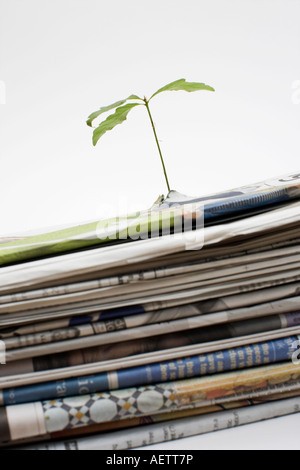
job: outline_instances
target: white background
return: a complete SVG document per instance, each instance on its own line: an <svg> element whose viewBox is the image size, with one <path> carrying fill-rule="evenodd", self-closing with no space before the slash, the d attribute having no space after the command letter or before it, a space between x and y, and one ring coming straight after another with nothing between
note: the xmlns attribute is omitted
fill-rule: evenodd
<svg viewBox="0 0 300 470"><path fill-rule="evenodd" d="M176 0L0 0L0 80L6 84L6 105L0 105L0 157L1 161L0 208L0 235L41 227L90 220L151 206L159 194L167 193L159 158L145 108L140 106L131 111L126 122L105 135L94 149L91 142L92 130L84 124L87 116L100 107L126 97L132 93L149 96L160 87L179 78L207 83L215 88L215 93L203 91L194 93L172 92L159 95L151 102L152 110L167 167L172 188L189 195L198 195L218 191L299 170L300 81L300 0L188 0L184 2Z"/></svg>
<svg viewBox="0 0 300 470"><path fill-rule="evenodd" d="M166 189L160 162L145 108L141 107L132 110L126 122L104 136L95 148L91 144L92 130L84 123L89 114L99 108L134 93L148 97L161 86L179 78L206 83L214 87L215 93L202 91L195 93L173 92L162 94L153 99L151 107L165 159L172 188L189 195L198 195L218 191L293 172L299 172L300 78L300 0L294 0L117 0L0 0L0 164L1 171L0 194L0 236L43 227L92 220L149 207ZM198 442L216 448L232 441L233 431L235 446L246 445L257 444L256 424L247 439L241 430L226 431L203 437ZM285 446L282 436L288 432L288 424L279 425L276 419L269 445ZM298 446L299 438L291 436L290 445ZM263 432L263 440L268 444L268 432ZM296 416L291 422L300 424Z"/></svg>

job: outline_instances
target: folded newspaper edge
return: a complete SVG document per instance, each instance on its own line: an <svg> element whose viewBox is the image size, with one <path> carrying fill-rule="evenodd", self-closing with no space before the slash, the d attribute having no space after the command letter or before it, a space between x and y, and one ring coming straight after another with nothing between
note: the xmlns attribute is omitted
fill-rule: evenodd
<svg viewBox="0 0 300 470"><path fill-rule="evenodd" d="M128 266L138 263L143 263L149 260L189 250L200 250L202 247L227 241L261 234L265 231L278 230L282 232L292 225L296 225L300 220L300 202L298 201L272 211L236 221L223 225L213 226L191 232L178 233L161 237L142 240L136 243L131 243L102 247L87 251L61 255L46 259L38 260L13 266L4 267L0 269L0 292L6 293L11 289L19 289L36 284L47 283L67 278L70 274L75 275L80 275L121 266Z"/></svg>
<svg viewBox="0 0 300 470"><path fill-rule="evenodd" d="M197 197L193 198L182 195L172 190L165 199L155 204L151 209L126 216L117 217L55 231L51 231L33 236L13 237L0 239L0 266L18 262L99 245L135 239L147 236L151 231L151 236L158 236L163 229L181 230L183 219L187 225L186 229L192 229L191 219L197 220L199 224L214 221L227 220L234 216L243 216L252 211L265 211L292 200L300 197L300 174L293 174L238 188L233 190L204 197Z"/></svg>

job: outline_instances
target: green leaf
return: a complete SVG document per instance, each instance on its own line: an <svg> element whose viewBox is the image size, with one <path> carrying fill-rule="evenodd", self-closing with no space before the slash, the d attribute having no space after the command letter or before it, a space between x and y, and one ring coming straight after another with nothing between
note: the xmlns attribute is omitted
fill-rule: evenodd
<svg viewBox="0 0 300 470"><path fill-rule="evenodd" d="M185 79L179 79L161 88L153 94L149 100L151 99L158 94L165 91L183 91L192 92L200 90L216 91L211 87L203 83L192 82L188 82L187 83Z"/></svg>
<svg viewBox="0 0 300 470"><path fill-rule="evenodd" d="M88 126L92 127L92 122L99 116L104 113L120 106L126 102L128 100L136 99L143 100L136 95L130 95L128 98L118 101L110 105L103 107L102 107L97 111L91 114L86 122Z"/></svg>
<svg viewBox="0 0 300 470"><path fill-rule="evenodd" d="M88 126L92 127L92 123L94 119L95 119L100 115L112 109L116 108L120 106L126 102L126 98L125 100L121 100L114 103L110 105L103 107L102 107L97 111L91 114L86 122Z"/></svg>
<svg viewBox="0 0 300 470"><path fill-rule="evenodd" d="M130 95L127 99L127 100L134 99L142 100L143 102L143 99L139 97L138 96L133 94L134 95Z"/></svg>
<svg viewBox="0 0 300 470"><path fill-rule="evenodd" d="M130 110L135 107L142 104L138 103L132 103L117 108L114 114L108 116L105 121L101 122L98 127L94 130L93 135L93 145L95 146L100 138L108 131L113 129L116 125L120 124L125 121Z"/></svg>

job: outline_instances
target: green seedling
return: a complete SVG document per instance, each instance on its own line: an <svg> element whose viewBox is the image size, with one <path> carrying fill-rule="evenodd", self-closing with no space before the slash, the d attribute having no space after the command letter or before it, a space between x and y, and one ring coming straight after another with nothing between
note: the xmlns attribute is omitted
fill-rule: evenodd
<svg viewBox="0 0 300 470"><path fill-rule="evenodd" d="M159 89L148 99L146 97L142 98L136 95L131 95L127 98L116 102L110 105L101 108L97 111L93 113L88 117L87 124L88 126L93 127L93 121L102 114L114 109L116 109L114 113L110 115L95 128L93 134L93 145L95 146L99 140L107 131L111 130L116 126L124 122L127 118L128 113L135 107L141 105L146 107L153 131L156 143L159 153L168 190L170 193L170 187L166 169L153 120L150 110L149 105L150 100L160 93L166 91L183 91L192 92L202 90L215 91L213 88L203 83L192 82L188 82L184 79L179 79ZM129 101L133 101L135 102L126 103Z"/></svg>

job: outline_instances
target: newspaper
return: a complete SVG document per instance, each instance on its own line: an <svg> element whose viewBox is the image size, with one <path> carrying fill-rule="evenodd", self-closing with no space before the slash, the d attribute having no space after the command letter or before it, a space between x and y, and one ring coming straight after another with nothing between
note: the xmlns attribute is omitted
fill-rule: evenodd
<svg viewBox="0 0 300 470"><path fill-rule="evenodd" d="M221 351L225 349L245 346L255 343L261 343L291 336L296 336L300 334L300 327L293 327L249 335L242 337L226 339L199 344L177 347L161 350L157 349L157 344L152 352L141 352L137 353L138 349L133 350L131 344L126 343L115 348L108 346L107 351L102 347L85 350L58 354L56 355L25 359L9 363L0 369L0 389L4 388L15 387L36 383L40 383L94 374L119 370L128 368L128 363L132 367L140 366L194 356L206 353ZM147 346L151 351L151 343ZM126 355L129 351L133 355ZM134 343L133 348L137 347Z"/></svg>
<svg viewBox="0 0 300 470"><path fill-rule="evenodd" d="M295 297L256 306L212 314L198 315L202 312L197 304L190 305L153 312L121 317L106 321L94 322L89 319L84 323L72 326L72 320L68 320L62 325L66 328L57 328L57 323L46 324L42 330L44 324L35 324L30 327L21 327L0 332L0 337L3 341L7 350L43 345L60 342L72 339L84 338L95 335L103 335L110 332L109 339L111 343L120 341L125 329L131 330L126 337L132 339L137 336L137 332L141 331L140 338L146 337L148 331L153 334L165 334L166 328L170 331L181 331L198 328L206 329L203 333L207 334L211 331L214 335L216 330L218 335L223 331L229 336L239 330L241 333L245 329L248 335L253 327L257 331L276 329L297 325L300 320L300 299ZM274 313L281 313L281 315L274 315ZM227 323L231 320L236 323ZM217 325L217 331L213 325ZM144 328L137 330L138 327Z"/></svg>
<svg viewBox="0 0 300 470"><path fill-rule="evenodd" d="M195 230L192 234L188 232L179 233L172 235L138 241L138 242L98 248L93 250L59 256L45 260L40 260L11 267L5 267L0 270L0 292L6 293L10 290L15 289L21 290L26 287L54 281L61 281L71 275L82 275L101 270L123 265L129 265L137 262L142 263L147 260L186 250L196 250L203 245L203 235L205 242L205 246L242 237L254 236L277 228L283 231L290 226L295 226L300 220L300 203L296 202L269 212L223 225L208 227L203 230Z"/></svg>
<svg viewBox="0 0 300 470"><path fill-rule="evenodd" d="M152 261L146 261L142 264L148 269L162 267L167 263L175 266L190 263L197 261L205 263L217 260L229 260L236 257L246 257L252 254L258 254L262 252L270 253L274 250L283 248L296 246L300 244L299 233L299 228L287 228L284 236L280 230L273 230L269 233L265 232L256 237L247 238L239 240L235 240L234 243L227 242L219 244L204 246L201 250L195 251L188 251L176 253L172 255L163 256ZM114 272L112 269L107 272ZM122 269L121 265L119 269Z"/></svg>
<svg viewBox="0 0 300 470"><path fill-rule="evenodd" d="M256 344L251 344L241 347L228 349L195 356L132 368L128 365L126 369L89 376L67 379L28 386L23 387L3 389L0 393L0 405L9 405L87 394L103 392L113 389L121 389L141 385L145 385L187 378L209 375L231 370L245 369L250 367L285 361L289 361L297 351L297 337L292 336L286 338L276 339Z"/></svg>
<svg viewBox="0 0 300 470"><path fill-rule="evenodd" d="M227 259L238 256L245 256L249 254L262 252L290 246L296 246L300 244L299 235L299 229L297 225L293 228L287 227L284 233L280 230L271 230L269 235L267 231L256 237L248 237L236 239L231 243L230 241L219 244L215 244L204 246L201 249L180 251L173 254L169 254L143 260L142 266L142 270L147 270L156 269L160 267L172 266L186 264L190 264L197 261L204 262L214 261L217 259ZM63 284L68 284L98 279L104 277L120 276L124 274L128 275L139 271L142 265L138 262L113 267L98 271L96 270L89 273L79 274L70 274L64 280ZM33 288L37 289L42 288L56 287L62 283L53 279L52 281L42 282L34 285ZM28 286L22 289L23 292L32 289ZM13 290L14 294L19 291Z"/></svg>
<svg viewBox="0 0 300 470"><path fill-rule="evenodd" d="M173 190L163 202L154 206L152 210L134 214L128 216L105 220L29 237L20 237L16 240L8 242L2 241L0 248L0 264L14 263L24 260L97 245L105 243L108 239L107 235L111 233L115 234L115 239L127 239L132 226L140 225L140 231L146 234L149 230L149 225L154 226L157 232L162 225L165 216L172 227L176 227L177 216L170 217L170 210L173 214L176 209L184 207L188 217L197 210L201 210L206 221L217 221L230 219L230 216L243 217L253 211L267 210L279 204L299 198L300 194L298 173L244 187L204 197L190 198L179 195Z"/></svg>
<svg viewBox="0 0 300 470"><path fill-rule="evenodd" d="M232 401L236 401L236 396L242 390L253 391L259 389L265 389L276 384L293 384L300 379L300 367L292 364L284 364L276 366L265 366L244 371L226 373L208 377L163 383L135 388L98 394L83 395L79 397L73 397L6 407L0 408L0 427L2 431L0 438L2 444L24 439L28 439L71 428L85 427L107 421L118 421L134 416L143 416L202 406L207 406L214 403L215 397L221 402L221 396L228 400L232 396ZM19 426L20 413L22 417L23 427Z"/></svg>
<svg viewBox="0 0 300 470"><path fill-rule="evenodd" d="M202 260L198 262L194 260L189 264L182 264L169 267L167 266L151 270L140 270L134 273L88 281L36 290L0 296L0 305L2 310L13 311L24 308L28 309L40 307L42 304L35 302L49 302L49 299L57 300L61 305L66 298L69 302L75 294L84 295L84 293L92 293L99 290L121 286L127 290L129 286L151 285L154 280L160 281L166 278L175 282L177 280L182 281L188 275L191 280L193 275L198 274L197 279L215 279L215 273L218 269L218 278L255 271L273 266L279 267L286 264L299 262L300 256L300 245L270 250L264 252L260 251L257 253L245 254L212 260ZM82 297L74 297L80 300ZM17 306L16 310L12 308Z"/></svg>
<svg viewBox="0 0 300 470"><path fill-rule="evenodd" d="M114 431L129 428L135 428L142 426L158 423L163 423L164 421L177 420L183 418L200 416L222 411L253 406L282 399L293 398L299 396L299 390L296 383L292 386L278 386L279 393L272 392L268 395L260 395L260 391L247 394L248 398L226 403L224 402L218 405L174 411L142 417L130 418L119 421L110 421L82 428L74 428L56 432L35 438L26 440L31 446L35 443L41 451L44 445L53 444L45 441L54 440L64 440L64 443L67 444L66 440L76 437ZM4 445L5 447L22 446L25 442L21 440L19 441L14 441L9 444ZM25 450L28 448L29 444L26 445ZM4 446L0 444L0 448ZM290 391L285 390L290 389ZM45 442L45 444L40 443Z"/></svg>
<svg viewBox="0 0 300 470"><path fill-rule="evenodd" d="M236 281L220 284L219 286L199 287L191 287L181 290L177 288L170 288L170 292L166 293L143 296L127 294L122 295L120 301L116 300L116 296L111 298L105 297L102 302L100 299L82 302L75 304L69 304L65 310L59 309L55 307L48 307L44 309L37 309L31 312L17 312L13 314L2 314L0 317L0 327L11 326L21 323L22 318L26 322L33 322L65 317L76 312L85 313L92 311L106 310L132 306L143 305L149 304L147 310L153 310L153 303L156 304L156 309L167 308L174 305L181 305L197 301L210 299L242 293L265 289L271 287L280 286L287 283L296 283L300 280L299 267L292 270L275 274L264 275L253 280Z"/></svg>
<svg viewBox="0 0 300 470"><path fill-rule="evenodd" d="M83 428L73 428L46 434L45 436L26 440L26 442L40 442L54 439L64 439L80 435L85 435L95 433L114 431L119 429L130 428L152 423L159 422L193 416L198 416L207 413L213 413L217 411L222 411L222 409L231 409L251 405L246 399L241 401L220 405L216 405L203 408L196 408L183 410L173 411L156 415L142 417L130 418L119 421L108 421L108 422L91 425ZM10 447L23 444L23 440L11 442L3 446L0 443L0 447ZM296 396L297 391L284 393L286 399L292 396ZM254 405L254 400L250 403ZM269 402L269 399L264 400Z"/></svg>
<svg viewBox="0 0 300 470"><path fill-rule="evenodd" d="M197 301L197 313L201 314L233 309L241 307L249 306L275 300L279 300L300 294L300 283L295 283L278 285L274 287L261 289L254 291L201 301L201 296L193 296L186 298L157 302L150 302L144 305L132 303L128 306L123 306L117 305L115 309L107 309L100 310L97 305L79 307L70 306L70 309L60 312L53 313L49 315L27 315L20 319L16 314L7 318L3 315L0 318L0 331L5 334L16 331L15 326L26 325L34 322L39 331L43 330L43 325L57 325L56 328L62 325L66 325L66 322L72 322L69 324L77 324L100 320L118 318L122 315L133 315L137 313L152 313L164 309L175 309L179 306L193 305ZM37 321L45 321L38 326ZM55 321L52 320L55 315ZM176 310L173 310L174 314Z"/></svg>
<svg viewBox="0 0 300 470"><path fill-rule="evenodd" d="M26 447L30 450L118 450L135 448L149 446L156 443L165 442L224 429L229 429L238 426L296 413L300 411L300 397L276 401L238 409L228 410L211 414L168 421L161 424L152 424L144 426L139 426L137 430L133 429L128 429L107 434L102 434L57 442L48 442L43 444Z"/></svg>
<svg viewBox="0 0 300 470"><path fill-rule="evenodd" d="M114 431L127 428L133 428L139 426L148 425L187 417L191 417L233 409L256 405L280 399L290 398L299 396L299 387L296 383L290 386L277 386L279 393L268 392L268 395L264 394L264 391L256 391L245 394L246 398L236 401L223 402L220 404L211 405L206 407L174 411L143 417L130 418L119 421L111 421L82 428L74 428L45 435L45 437L38 438L38 442L54 439L65 439L74 437ZM22 442L18 443L14 442L13 445L22 445ZM290 389L290 391L285 390Z"/></svg>
<svg viewBox="0 0 300 470"><path fill-rule="evenodd" d="M239 336L243 336L258 332L276 330L281 328L285 328L288 324L295 326L300 325L300 312L294 314L290 313L286 315L271 317L266 319L240 322L235 324L231 323L220 325L215 323L214 326L203 328L203 324L206 320L201 316L159 323L154 323L144 326L131 328L127 330L112 332L105 334L97 334L91 326L87 328L77 328L69 329L68 333L70 333L66 340L52 342L51 338L56 334L52 332L48 332L48 341L44 341L40 344L26 347L24 344L24 338L20 337L18 339L22 346L21 348L11 348L12 342L7 340L4 343L7 351L6 356L6 361L9 362L27 358L53 354L63 352L102 346L106 345L110 346L117 343L121 345L121 350L125 351L124 342L133 341L135 354L136 353L138 344L141 351L145 351L159 346L160 349L175 347L176 345L201 343L214 340ZM181 333L185 331L184 337ZM45 336L41 336L42 341ZM28 341L32 341L31 336Z"/></svg>
<svg viewBox="0 0 300 470"><path fill-rule="evenodd" d="M63 326L67 326L83 324L93 322L100 320L110 320L124 316L130 316L138 313L149 314L159 314L162 308L164 312L171 312L175 319L179 315L183 308L188 310L189 316L235 309L241 307L245 307L252 306L267 302L278 301L278 305L287 298L290 298L293 306L292 309L295 310L293 297L300 293L300 283L292 283L260 290L202 301L195 297L181 301L179 305L177 301L161 302L154 302L143 305L134 305L118 309L100 310L97 306L84 308L72 308L65 313L65 318L55 320L41 323L34 323L27 326L23 326L20 334L33 331L43 331L44 326L51 329L59 328ZM7 329L6 327L0 329L2 337L6 337L12 334L19 334L17 329L12 327L15 324L24 324L37 321L36 317L18 320L14 322L12 317ZM143 318L147 318L146 314Z"/></svg>
<svg viewBox="0 0 300 470"><path fill-rule="evenodd" d="M7 297L11 298L14 296L6 296L0 297L0 314L39 309L54 306L61 306L72 303L107 298L131 293L133 297L148 293L153 296L158 292L169 292L180 287L181 289L188 288L201 282L201 287L213 285L224 284L230 281L246 280L261 277L266 274L278 273L297 269L300 265L300 246L296 247L275 250L270 253L256 254L244 258L231 259L229 266L224 260L201 264L182 266L178 268L167 268L149 272L140 272L133 275L122 276L118 279L111 278L85 283L89 289L83 290L81 284L79 292L62 293L61 290L73 290L76 286L57 286L55 295L49 296L49 289L45 289L46 295L30 300L19 300L6 303ZM23 294L19 294L19 299L22 295L25 297L32 292L28 292Z"/></svg>
<svg viewBox="0 0 300 470"><path fill-rule="evenodd" d="M116 220L108 220L33 236L0 241L0 339L5 351L6 364L0 367L0 444L6 446L24 442L66 438L91 432L110 431L128 426L126 430L139 440L143 433L142 419L151 418L151 422L177 422L181 412L181 423L188 419L211 418L210 413L218 414L218 406L224 406L224 414L232 407L239 412L247 399L262 406L300 397L300 367L291 361L300 340L300 174L290 178L205 198L186 198L174 192L145 212ZM140 445L136 441L126 446ZM106 443L107 435L101 437Z"/></svg>

